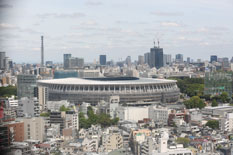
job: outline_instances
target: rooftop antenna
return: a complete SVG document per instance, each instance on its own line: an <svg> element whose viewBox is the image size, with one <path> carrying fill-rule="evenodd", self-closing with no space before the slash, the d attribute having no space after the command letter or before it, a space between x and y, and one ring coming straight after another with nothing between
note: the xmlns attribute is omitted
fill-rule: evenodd
<svg viewBox="0 0 233 155"><path fill-rule="evenodd" d="M154 49L155 47L155 39L154 41Z"/></svg>
<svg viewBox="0 0 233 155"><path fill-rule="evenodd" d="M158 38L158 49L159 47L159 43L160 43Z"/></svg>

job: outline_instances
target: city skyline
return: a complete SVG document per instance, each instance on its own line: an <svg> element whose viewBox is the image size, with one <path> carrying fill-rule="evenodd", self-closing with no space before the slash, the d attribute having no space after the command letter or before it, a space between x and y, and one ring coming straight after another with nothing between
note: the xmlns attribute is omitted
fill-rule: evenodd
<svg viewBox="0 0 233 155"><path fill-rule="evenodd" d="M0 21L1 44L0 51L5 51L16 63L40 63L40 36L44 35L44 43L45 61L62 62L63 54L70 53L75 56L84 58L86 62L98 61L99 55L106 54L108 59L116 61L123 60L129 55L133 58L131 59L136 61L138 56L150 51L153 46L153 41L159 39L165 54L172 54L174 59L175 54L180 53L184 55L184 60L187 56L196 59L209 60L209 55L217 55L232 58L232 31L233 23L229 15L233 13L233 4L230 0L218 1L212 1L208 0L202 1L191 1L187 2L183 0L170 2L171 1L147 1L146 3L141 1L124 1L86 0L81 2L73 1L66 3L61 0L55 2L54 0L46 1L32 0L34 1L24 0L17 2L13 0L1 1L1 23Z"/></svg>

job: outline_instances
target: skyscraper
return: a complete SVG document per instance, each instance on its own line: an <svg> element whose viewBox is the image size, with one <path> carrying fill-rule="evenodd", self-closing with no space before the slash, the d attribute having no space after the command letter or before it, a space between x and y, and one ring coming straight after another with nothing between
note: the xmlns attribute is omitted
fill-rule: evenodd
<svg viewBox="0 0 233 155"><path fill-rule="evenodd" d="M0 52L0 70L4 70L5 69L5 65L4 61L5 57L5 52Z"/></svg>
<svg viewBox="0 0 233 155"><path fill-rule="evenodd" d="M145 53L144 56L144 63L149 65L150 63L149 64L150 60L150 53L148 52L149 53Z"/></svg>
<svg viewBox="0 0 233 155"><path fill-rule="evenodd" d="M190 57L187 57L187 63L190 63L191 62Z"/></svg>
<svg viewBox="0 0 233 155"><path fill-rule="evenodd" d="M178 63L182 63L183 61L183 54L176 54L176 62Z"/></svg>
<svg viewBox="0 0 233 155"><path fill-rule="evenodd" d="M160 46L156 47L154 45L154 48L151 48L150 51L150 67L156 67L157 69L161 67L163 67L163 48L158 47Z"/></svg>
<svg viewBox="0 0 233 155"><path fill-rule="evenodd" d="M44 47L43 40L43 36L41 36L41 67L45 66L44 65Z"/></svg>
<svg viewBox="0 0 233 155"><path fill-rule="evenodd" d="M70 68L69 67L69 57L70 59L72 55L70 54L64 54L63 57L63 65L64 69Z"/></svg>
<svg viewBox="0 0 233 155"><path fill-rule="evenodd" d="M100 55L99 58L100 65L106 65L106 55Z"/></svg>
<svg viewBox="0 0 233 155"><path fill-rule="evenodd" d="M164 61L163 59L164 63L164 67L165 66L171 65L171 55L169 54L164 54L163 57Z"/></svg>
<svg viewBox="0 0 233 155"><path fill-rule="evenodd" d="M218 60L217 55L211 55L210 59L210 63L215 62L213 61L217 62Z"/></svg>
<svg viewBox="0 0 233 155"><path fill-rule="evenodd" d="M143 63L144 65L144 56L140 55L138 57L138 64L142 65Z"/></svg>

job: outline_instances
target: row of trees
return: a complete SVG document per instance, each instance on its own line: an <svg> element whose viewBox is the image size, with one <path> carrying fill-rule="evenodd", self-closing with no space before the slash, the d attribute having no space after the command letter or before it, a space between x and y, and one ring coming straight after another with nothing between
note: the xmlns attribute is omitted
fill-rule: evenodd
<svg viewBox="0 0 233 155"><path fill-rule="evenodd" d="M8 86L6 87L0 87L0 97L9 97L13 95L16 96L17 94L17 87L15 86Z"/></svg>
<svg viewBox="0 0 233 155"><path fill-rule="evenodd" d="M108 115L103 113L99 114L95 114L91 106L89 106L88 109L87 114L88 118L85 118L84 114L81 111L79 114L79 126L80 128L84 128L86 129L91 127L91 125L93 125L100 124L102 128L103 127L107 127L113 125L117 125L117 124L119 120L119 118L116 118L112 119L111 120L110 115Z"/></svg>

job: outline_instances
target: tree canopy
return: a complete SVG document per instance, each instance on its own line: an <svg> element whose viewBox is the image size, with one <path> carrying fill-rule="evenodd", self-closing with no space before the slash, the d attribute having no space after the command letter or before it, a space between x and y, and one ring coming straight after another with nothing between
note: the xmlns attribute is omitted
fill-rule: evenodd
<svg viewBox="0 0 233 155"><path fill-rule="evenodd" d="M177 143L179 144L183 144L184 147L188 147L190 142L190 139L188 138L178 137L176 140Z"/></svg>
<svg viewBox="0 0 233 155"><path fill-rule="evenodd" d="M15 86L9 86L5 87L0 87L0 97L11 97L12 95L17 96L17 87Z"/></svg>
<svg viewBox="0 0 233 155"><path fill-rule="evenodd" d="M206 126L208 126L213 129L219 129L219 121L215 120L209 120L206 124Z"/></svg>
<svg viewBox="0 0 233 155"><path fill-rule="evenodd" d="M202 99L201 100L199 96L194 96L192 97L188 100L184 102L185 105L187 109L197 108L201 109L205 107L206 106L203 100Z"/></svg>
<svg viewBox="0 0 233 155"><path fill-rule="evenodd" d="M60 108L60 111L69 111L70 109L71 108L65 107L63 104Z"/></svg>
<svg viewBox="0 0 233 155"><path fill-rule="evenodd" d="M202 78L182 78L184 79L179 78L175 78L173 79L177 80L177 85L180 89L181 93L185 93L186 94L190 97L195 96L203 97L204 95L203 96L204 88L204 79Z"/></svg>
<svg viewBox="0 0 233 155"><path fill-rule="evenodd" d="M88 116L87 120L82 112L79 113L79 122L80 128L90 128L92 124L93 125L100 124L102 128L103 127L107 127L112 125L116 125L118 123L119 119L120 118L116 118L112 119L111 120L110 115L108 115L103 113L99 114L95 114L91 106L88 107L87 116Z"/></svg>
<svg viewBox="0 0 233 155"><path fill-rule="evenodd" d="M211 106L213 107L217 107L218 106L218 102L215 100L213 100Z"/></svg>

